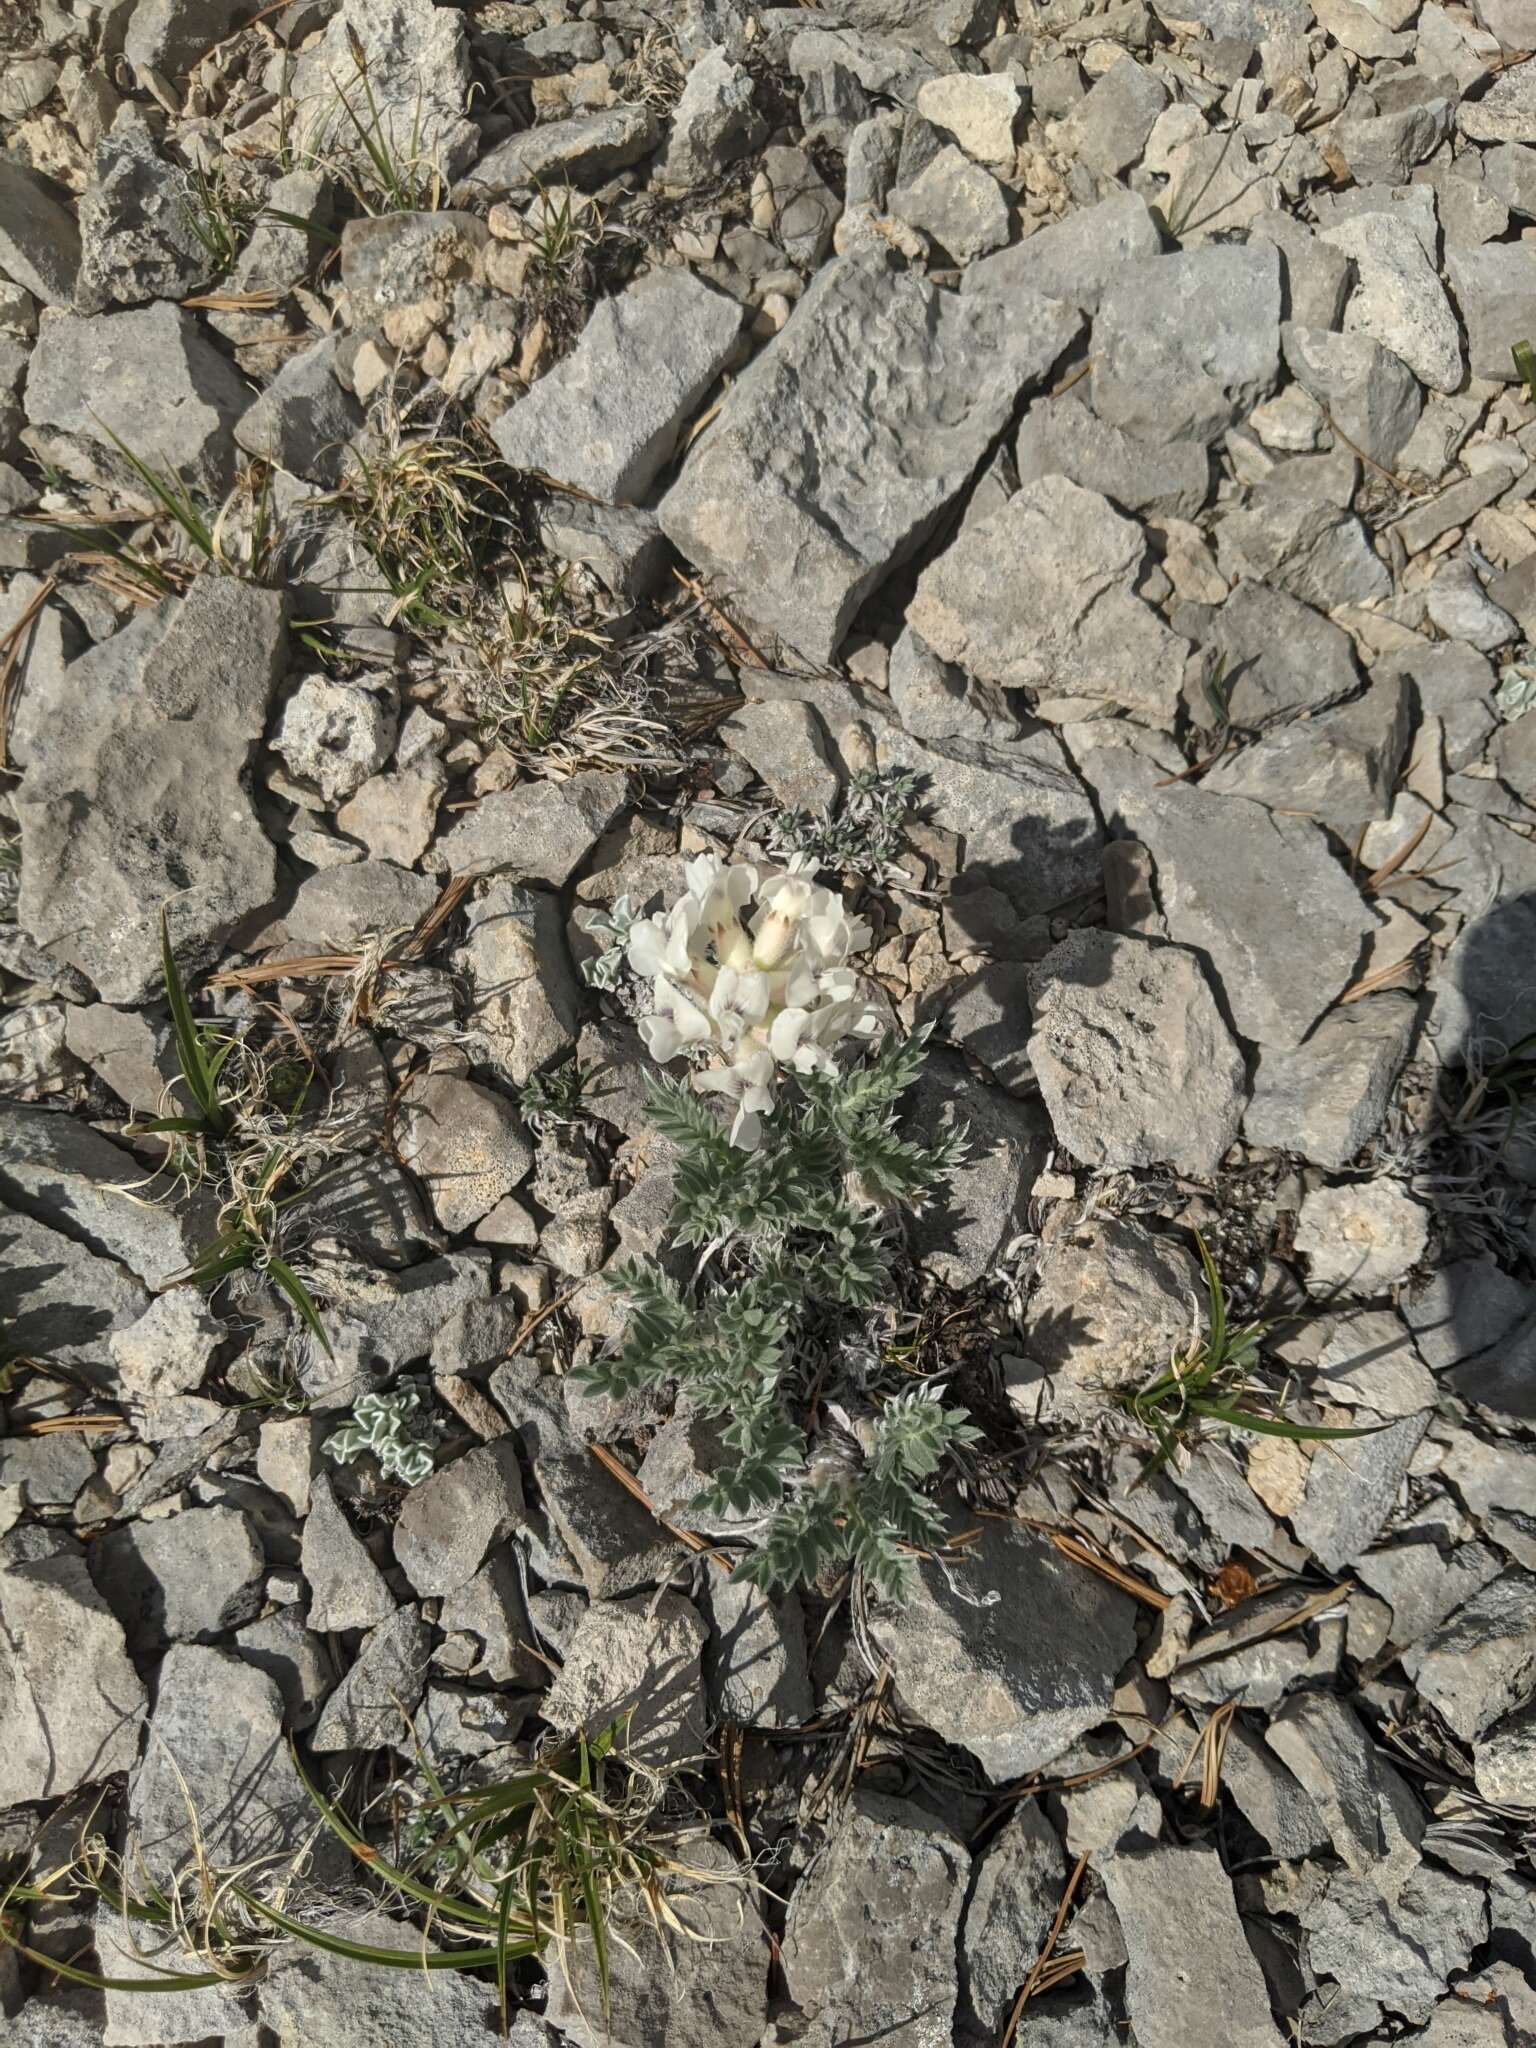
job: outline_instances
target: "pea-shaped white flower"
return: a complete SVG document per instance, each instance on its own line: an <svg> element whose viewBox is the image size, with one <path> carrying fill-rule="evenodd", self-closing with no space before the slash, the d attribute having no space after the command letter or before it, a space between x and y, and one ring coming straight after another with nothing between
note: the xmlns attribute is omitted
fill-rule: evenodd
<svg viewBox="0 0 1536 2048"><path fill-rule="evenodd" d="M725 1095L737 1104L730 1137L745 1150L756 1147L782 1070L806 1073L832 1070L835 1045L849 1035L868 1037L879 1029L879 1015L861 993L859 975L845 963L872 939L868 924L850 915L834 892L816 883L806 861L792 855L785 868L746 864L726 865L712 854L688 862L686 894L668 909L631 925L627 957L634 972L652 981L655 1007L638 1027L651 1056L664 1062L694 1047L713 1047L719 1062L695 1072L694 1086Z"/></svg>

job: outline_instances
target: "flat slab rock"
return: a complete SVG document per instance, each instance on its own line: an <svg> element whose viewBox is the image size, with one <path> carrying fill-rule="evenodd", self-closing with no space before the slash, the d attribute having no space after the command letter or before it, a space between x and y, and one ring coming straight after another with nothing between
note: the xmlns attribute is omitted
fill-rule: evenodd
<svg viewBox="0 0 1536 2048"><path fill-rule="evenodd" d="M863 598L921 542L947 504L964 489L1024 388L1044 376L1081 326L1076 312L1023 289L956 296L939 291L912 271L894 272L879 252L861 249L834 260L819 272L780 334L739 378L658 509L662 529L691 562L718 577L750 613L814 662L830 662Z"/></svg>
<svg viewBox="0 0 1536 2048"><path fill-rule="evenodd" d="M1046 1765L1106 1714L1117 1672L1135 1645L1134 1605L1130 1598L1064 1558L1043 1538L1020 1526L987 1519L952 1588L933 1564L920 1565L914 1594L902 1608L879 1608L872 1632L890 1656L898 1692L919 1721L976 1758L991 1781L1000 1783Z"/></svg>
<svg viewBox="0 0 1536 2048"><path fill-rule="evenodd" d="M499 419L492 434L504 458L518 469L538 471L606 503L630 503L640 497L672 454L678 432L731 355L741 326L741 307L681 269L653 271L596 307L575 348Z"/></svg>
<svg viewBox="0 0 1536 2048"><path fill-rule="evenodd" d="M1243 798L1211 796L1185 785L1166 790L1126 791L1119 806L1130 834L1148 847L1156 864L1157 893L1171 937L1205 955L1214 970L1229 1013L1242 1037L1270 1047L1294 1048L1352 978L1378 920L1331 851L1322 830L1305 819L1279 816Z"/></svg>
<svg viewBox="0 0 1536 2048"><path fill-rule="evenodd" d="M827 1845L792 1893L783 1945L783 1968L790 1995L810 2022L799 2038L809 2048L844 2048L856 2041L899 2040L905 2048L952 2048L958 1988L956 1938L970 1876L971 1858L958 1834L915 1804L860 1790Z"/></svg>
<svg viewBox="0 0 1536 2048"><path fill-rule="evenodd" d="M160 980L160 905L166 903L173 943L203 966L240 918L270 901L275 884L275 851L255 815L243 781L285 660L285 598L232 578L199 577L186 596L145 614L63 671L59 718L45 724L51 705L39 702L24 733L26 770L15 800L22 836L22 882L16 920L38 943L87 975L107 1002L128 1005L145 1000Z"/></svg>
<svg viewBox="0 0 1536 2048"><path fill-rule="evenodd" d="M1280 2048L1285 2038L1272 2017L1264 1975L1246 1938L1229 1879L1216 1849L1187 1843L1126 1848L1103 1862L1103 1880L1126 1940L1129 1962L1125 1994L1141 2048L1189 2048L1193 2042L1222 2042L1228 2048Z"/></svg>
<svg viewBox="0 0 1536 2048"><path fill-rule="evenodd" d="M1140 526L1117 513L1105 497L1057 474L1027 485L987 518L966 521L954 542L921 574L907 621L941 658L1004 688L1027 688L1042 696L1083 697L1119 705L1153 724L1171 721L1183 682L1186 645L1133 590L1147 546Z"/></svg>
<svg viewBox="0 0 1536 2048"><path fill-rule="evenodd" d="M1236 1136L1245 1094L1245 1061L1219 1011L1198 957L1187 949L1100 929L1073 932L1029 972L1033 1020L1028 1055L1058 1138L1084 1164L1118 1169L1169 1163L1185 1174L1211 1174Z"/></svg>

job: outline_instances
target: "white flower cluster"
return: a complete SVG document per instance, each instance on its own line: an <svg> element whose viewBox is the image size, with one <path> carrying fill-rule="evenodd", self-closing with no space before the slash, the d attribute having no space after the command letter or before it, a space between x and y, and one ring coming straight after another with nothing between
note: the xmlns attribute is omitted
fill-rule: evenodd
<svg viewBox="0 0 1536 2048"><path fill-rule="evenodd" d="M868 924L848 914L836 893L814 882L811 862L792 856L785 868L751 864L727 865L712 854L688 862L686 894L670 908L633 924L627 938L628 961L634 972L653 982L655 1009L638 1027L651 1056L664 1062L690 1047L714 1047L722 1063L695 1074L695 1087L724 1094L736 1103L731 1141L747 1151L756 1148L782 1071L809 1073L833 1070L832 1049L849 1034L868 1038L879 1029L879 1015L861 993L859 975L845 963L872 940Z"/></svg>

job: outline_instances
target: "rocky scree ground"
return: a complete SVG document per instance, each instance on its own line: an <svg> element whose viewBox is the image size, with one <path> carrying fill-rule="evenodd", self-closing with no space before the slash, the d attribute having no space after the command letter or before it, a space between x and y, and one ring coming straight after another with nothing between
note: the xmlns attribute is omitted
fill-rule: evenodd
<svg viewBox="0 0 1536 2048"><path fill-rule="evenodd" d="M4 699L0 1063L0 1859L0 2013L20 2045L488 2041L498 2029L495 1974L376 1970L275 1938L247 1982L144 1996L88 1982L146 1974L76 1860L83 1834L185 1898L198 1870L290 1872L309 1913L352 1939L417 1951L402 1903L331 1862L299 1769L393 1855L432 1794L513 1781L556 1743L625 1715L658 1837L691 1831L665 1968L636 1886L615 1888L607 2019L589 1935L510 1972L511 2035L522 2043L1347 2044L1506 2048L1536 2039L1536 1467L1535 1033L1536 1029L1536 415L1512 354L1536 335L1536 17L1527 0L848 1L823 7L427 0L34 0L0 18L0 689ZM804 849L874 925L869 980L897 1028L935 1027L912 1124L969 1123L972 1155L909 1233L890 1306L798 1362L810 1413L852 1373L872 1400L936 1375L984 1431L939 1477L955 1540L900 1608L834 1581L771 1599L725 1575L738 1535L688 1520L722 1447L672 1401L583 1396L570 1376L623 1332L604 1267L661 1252L670 1158L646 1120L634 1007L583 919L673 900L685 856ZM1196 1232L1215 1258L1250 1406L1347 1440L1183 1426L1166 1462L1128 1401L1210 1338ZM238 1128L151 1134L175 1071L161 914ZM221 1227L235 1268L185 1278ZM350 1421L373 1445L344 1462L323 1448Z"/></svg>

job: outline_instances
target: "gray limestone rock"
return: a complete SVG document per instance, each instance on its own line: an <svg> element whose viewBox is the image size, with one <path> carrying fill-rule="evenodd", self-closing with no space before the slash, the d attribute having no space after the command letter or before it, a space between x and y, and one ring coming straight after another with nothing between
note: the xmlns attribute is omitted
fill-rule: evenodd
<svg viewBox="0 0 1536 2048"><path fill-rule="evenodd" d="M1390 469L1419 420L1424 399L1417 379L1402 358L1362 332L1342 333L1299 325L1292 321L1281 329L1286 364L1300 385L1325 408L1345 436L1376 463Z"/></svg>
<svg viewBox="0 0 1536 2048"><path fill-rule="evenodd" d="M1366 823L1389 817L1413 722L1411 694L1404 677L1378 673L1362 696L1313 718L1297 719L1217 762L1204 778L1202 787L1220 794L1244 796L1272 808L1313 816L1347 843L1353 843Z"/></svg>
<svg viewBox="0 0 1536 2048"><path fill-rule="evenodd" d="M1536 1809L1536 1700L1532 1700L1491 1727L1473 1745L1474 1777L1480 1796L1502 1806L1524 1809Z"/></svg>
<svg viewBox="0 0 1536 2048"><path fill-rule="evenodd" d="M619 1600L595 1600L565 1647L561 1670L545 1696L541 1712L553 1727L566 1733L582 1727L591 1736L621 1714L630 1713L628 1745L643 1758L659 1765L695 1756L703 1745L704 1721L700 1659L707 1632L694 1606L672 1593Z"/></svg>
<svg viewBox="0 0 1536 2048"><path fill-rule="evenodd" d="M259 1609L266 1559L250 1518L232 1507L191 1507L161 1519L132 1521L109 1531L92 1546L90 1558L94 1582L118 1618L130 1643L140 1652L163 1644L205 1641L250 1620Z"/></svg>
<svg viewBox="0 0 1536 2048"><path fill-rule="evenodd" d="M756 150L766 137L769 126L754 105L754 80L748 68L733 61L722 48L709 49L691 66L673 112L668 147L660 169L661 183L685 191L718 176L727 164ZM687 338L679 331L677 341Z"/></svg>
<svg viewBox="0 0 1536 2048"><path fill-rule="evenodd" d="M143 1001L160 978L160 912L163 903L184 970L207 966L238 920L271 900L276 856L252 809L245 778L286 653L284 596L229 577L204 576L179 600L169 599L67 668L59 718L46 727L47 702L34 703L26 736L26 772L15 801L22 830L23 879L16 917L33 938L88 975L107 1002Z"/></svg>
<svg viewBox="0 0 1536 2048"><path fill-rule="evenodd" d="M1293 1151L1317 1165L1336 1172L1347 1165L1378 1130L1392 1088L1405 1062L1416 1029L1416 1005L1409 995L1390 991L1329 1011L1302 1044L1288 1051L1261 1046L1254 1072L1251 1097L1243 1118L1244 1136L1252 1143Z"/></svg>
<svg viewBox="0 0 1536 2048"><path fill-rule="evenodd" d="M282 1696L285 1725L293 1730L311 1726L339 1675L330 1648L324 1638L310 1630L295 1607L282 1607L236 1631L234 1647L243 1659L273 1680Z"/></svg>
<svg viewBox="0 0 1536 2048"><path fill-rule="evenodd" d="M1500 71L1483 94L1465 99L1458 110L1457 124L1463 136L1482 143L1536 144L1536 80L1525 74L1525 67L1516 65Z"/></svg>
<svg viewBox="0 0 1536 2048"><path fill-rule="evenodd" d="M0 155L0 272L49 307L67 305L74 296L81 252L79 231L65 189L18 158Z"/></svg>
<svg viewBox="0 0 1536 2048"><path fill-rule="evenodd" d="M129 9L122 47L126 60L136 71L153 70L171 77L184 77L204 55L229 35L244 20L257 11L258 0L137 0Z"/></svg>
<svg viewBox="0 0 1536 2048"><path fill-rule="evenodd" d="M1060 1899L1065 1877L1062 1843L1036 1801L1022 1801L977 1859L960 1935L962 2002L984 2035L998 2038L1006 2025L1017 1992L1042 1949Z"/></svg>
<svg viewBox="0 0 1536 2048"><path fill-rule="evenodd" d="M1536 1686L1536 1576L1513 1567L1480 1589L1426 1639L1406 1652L1402 1662L1419 1691L1463 1741L1475 1741L1508 1712L1528 1700Z"/></svg>
<svg viewBox="0 0 1536 2048"><path fill-rule="evenodd" d="M0 1723L6 1731L0 1750L0 1806L55 1799L132 1766L137 1753L140 1722L147 1704L144 1686L129 1660L121 1626L91 1581L83 1549L64 1534L29 1526L0 1538Z"/></svg>
<svg viewBox="0 0 1536 2048"><path fill-rule="evenodd" d="M1197 956L1185 949L1099 929L1072 933L1029 972L1033 1021L1028 1055L1058 1138L1081 1162L1111 1169L1169 1164L1185 1174L1211 1174L1236 1136L1245 1093L1245 1062L1215 1003Z"/></svg>
<svg viewBox="0 0 1536 2048"><path fill-rule="evenodd" d="M750 612L814 661L830 661L863 598L917 546L970 478L1022 389L1045 374L1076 332L1076 315L1019 288L954 297L937 292L913 271L894 273L877 251L861 250L824 265L782 331L737 380L658 510L663 530L689 560L720 579Z"/></svg>
<svg viewBox="0 0 1536 2048"><path fill-rule="evenodd" d="M637 1928L612 1949L606 2000L589 1940L571 1943L566 1970L552 1973L546 2017L575 2048L757 2048L767 2020L769 1942L751 1886L724 1846L708 1840L689 1844L684 1859L696 1877L669 1888L668 1903L689 1933L663 1940L648 1923Z"/></svg>
<svg viewBox="0 0 1536 2048"><path fill-rule="evenodd" d="M376 672L339 680L320 674L302 677L288 696L270 744L294 774L315 785L328 807L343 802L386 763L395 741L398 721L395 689L388 675Z"/></svg>
<svg viewBox="0 0 1536 2048"><path fill-rule="evenodd" d="M1169 789L1126 793L1120 806L1129 834L1148 847L1156 864L1157 893L1172 938L1207 957L1239 1034L1266 1046L1293 1049L1352 978L1377 918L1331 853L1321 829L1307 820L1276 815L1242 798L1211 795L1184 784Z"/></svg>
<svg viewBox="0 0 1536 2048"><path fill-rule="evenodd" d="M530 1172L534 1152L513 1103L479 1084L444 1073L428 1073L402 1096L396 1116L397 1145L402 1162L422 1180L439 1222L449 1232L463 1232L481 1219Z"/></svg>
<svg viewBox="0 0 1536 2048"><path fill-rule="evenodd" d="M201 1846L215 1867L227 1869L256 1857L297 1850L313 1828L315 1816L283 1738L283 1700L274 1679L225 1649L176 1643L161 1662L146 1752L129 1788L129 1821L150 1872L162 1879L193 1860ZM197 1818L198 1839L194 1840L188 1802Z"/></svg>
<svg viewBox="0 0 1536 2048"><path fill-rule="evenodd" d="M926 1268L946 1285L957 1288L971 1287L990 1272L1023 1226L1034 1181L1045 1164L1051 1143L1048 1119L1040 1107L979 1083L961 1060L948 1052L931 1053L907 1104L913 1132L931 1140L958 1121L968 1128L972 1142L968 1157L913 1226L913 1242Z"/></svg>
<svg viewBox="0 0 1536 2048"><path fill-rule="evenodd" d="M1279 373L1281 300L1280 257L1272 244L1257 242L1246 245L1215 245L1127 264L1108 280L1093 323L1091 399L1099 418L1148 441L1212 441L1274 388Z"/></svg>
<svg viewBox="0 0 1536 2048"><path fill-rule="evenodd" d="M1223 662L1222 681L1232 719L1245 728L1262 730L1283 719L1319 712L1356 693L1361 682L1349 637L1338 625L1295 597L1259 581L1241 581L1210 619L1205 638Z"/></svg>
<svg viewBox="0 0 1536 2048"><path fill-rule="evenodd" d="M625 777L618 772L587 770L560 782L541 779L486 796L440 837L433 856L443 870L457 874L473 869L484 874L510 873L518 878L563 887L624 807L627 797Z"/></svg>
<svg viewBox="0 0 1536 2048"><path fill-rule="evenodd" d="M876 730L876 753L879 766L908 769L920 778L926 819L961 839L960 890L991 888L1005 895L1020 917L1041 919L1079 895L1099 888L1102 838L1094 805L1054 733L1037 727L1016 740L999 742L966 738L923 741L889 725Z"/></svg>
<svg viewBox="0 0 1536 2048"><path fill-rule="evenodd" d="M434 2048L479 2048L494 2033L495 1987L452 1969L417 1967L417 1958L434 1953L440 1944L380 1910L338 1912L328 1929L342 1940L401 1951L411 1964L368 1971L366 1995L360 1995L358 1965L349 1957L305 1944L294 1944L276 1953L261 1986L261 2017L277 2048L319 2048L319 2044L345 2040L354 2048L404 2048L404 2043L432 2043ZM549 2035L531 2013L517 2012L511 2018L508 2048L545 2048Z"/></svg>
<svg viewBox="0 0 1536 2048"><path fill-rule="evenodd" d="M1408 1416L1370 1435L1319 1444L1309 1466L1305 1498L1290 1517L1296 1533L1327 1571L1338 1572L1370 1548L1396 1507L1407 1471L1429 1419L1427 1412Z"/></svg>
<svg viewBox="0 0 1536 2048"><path fill-rule="evenodd" d="M466 169L479 148L479 129L466 116L472 81L468 42L458 13L423 0L342 0L320 35L299 52L286 85L288 150L351 160L360 176L370 175L369 141L422 176L429 167L450 180ZM343 96L356 110L356 119L349 119Z"/></svg>
<svg viewBox="0 0 1536 2048"><path fill-rule="evenodd" d="M523 1491L515 1444L509 1437L482 1444L440 1468L410 1489L396 1522L393 1540L395 1556L418 1595L433 1597L450 1593L474 1576L490 1552L524 1521Z"/></svg>
<svg viewBox="0 0 1536 2048"><path fill-rule="evenodd" d="M26 418L33 427L59 430L90 445L99 463L131 485L130 470L113 448L108 429L141 460L163 471L174 471L197 490L221 499L233 482L237 460L230 429L249 401L246 388L230 364L203 336L194 313L163 300L141 308L86 317L68 314L49 321L45 338L34 353L24 397Z"/></svg>
<svg viewBox="0 0 1536 2048"><path fill-rule="evenodd" d="M514 468L537 471L602 501L629 503L641 497L674 451L678 436L734 349L742 318L741 307L683 270L652 271L597 306L575 348L540 379L524 398L502 415L492 432L501 454Z"/></svg>
<svg viewBox="0 0 1536 2048"><path fill-rule="evenodd" d="M1234 2048L1280 2048L1285 2037L1272 2018L1264 1975L1245 1935L1230 1881L1215 1847L1187 1843L1124 1845L1103 1864L1103 1881L1124 1933L1129 1960L1125 1995L1141 2048L1185 2048L1192 2040L1220 2040Z"/></svg>
<svg viewBox="0 0 1536 2048"><path fill-rule="evenodd" d="M476 162L464 182L475 195L492 197L562 183L595 184L652 152L660 137L655 116L647 106L621 104L529 128L493 148Z"/></svg>
<svg viewBox="0 0 1536 2048"><path fill-rule="evenodd" d="M831 2048L861 2040L900 2039L906 2048L952 2048L958 1992L956 1942L970 1871L970 1858L960 1836L918 1806L860 1789L821 1853L792 1893L781 1955L792 2000L809 2019L806 2048Z"/></svg>
<svg viewBox="0 0 1536 2048"><path fill-rule="evenodd" d="M803 1608L796 1592L771 1597L752 1586L712 1572L703 1578L698 1601L711 1633L702 1658L711 1715L718 1720L758 1727L795 1726L810 1718L813 1708Z"/></svg>
<svg viewBox="0 0 1536 2048"><path fill-rule="evenodd" d="M417 1606L404 1606L365 1636L353 1664L327 1701L309 1739L316 1753L394 1747L406 1751L411 1747L409 1719L419 1705L427 1674L432 1635Z"/></svg>
<svg viewBox="0 0 1536 2048"><path fill-rule="evenodd" d="M1133 591L1146 548L1141 527L1115 512L1106 498L1059 475L1049 475L1017 492L987 518L965 522L954 542L923 571L907 615L909 623L940 658L1003 688L1028 688L1043 697L1082 697L1118 705L1154 725L1170 721L1183 683L1186 646Z"/></svg>
<svg viewBox="0 0 1536 2048"><path fill-rule="evenodd" d="M311 1481L308 1511L304 1519L301 1567L310 1591L310 1622L319 1631L331 1633L370 1627L394 1615L396 1604L377 1565L345 1516L328 1477L320 1472Z"/></svg>
<svg viewBox="0 0 1536 2048"><path fill-rule="evenodd" d="M576 1039L580 995L567 952L558 902L542 890L527 890L509 880L494 880L467 909L465 941L455 959L470 992L469 1037L477 1058L483 1059L506 1086L518 1087L570 1049Z"/></svg>
<svg viewBox="0 0 1536 2048"><path fill-rule="evenodd" d="M1342 219L1323 228L1322 237L1354 261L1358 279L1345 313L1345 332L1366 335L1402 358L1421 382L1442 393L1457 390L1465 373L1460 330L1433 263L1409 221L1392 212L1376 211Z"/></svg>
<svg viewBox="0 0 1536 2048"><path fill-rule="evenodd" d="M879 1604L871 1619L872 1634L889 1656L898 1693L919 1722L970 1753L994 1784L1042 1767L1106 1715L1117 1672L1134 1645L1134 1614L1131 1600L1101 1579L1072 1565L1043 1538L1015 1524L986 1520L953 1585L930 1563L919 1564L913 1596L900 1608Z"/></svg>
<svg viewBox="0 0 1536 2048"><path fill-rule="evenodd" d="M246 453L323 486L334 487L342 477L346 447L362 423L362 409L337 380L335 339L327 338L288 358L233 426L234 440Z"/></svg>
<svg viewBox="0 0 1536 2048"><path fill-rule="evenodd" d="M1188 441L1152 442L1103 421L1073 392L1035 400L1028 406L1015 446L1016 467L1022 488L1057 474L1105 497L1126 513L1195 519L1210 493L1212 479L1210 454L1200 443Z"/></svg>
<svg viewBox="0 0 1536 2048"><path fill-rule="evenodd" d="M944 147L909 183L895 187L889 195L889 213L930 237L958 263L966 264L1007 244L1013 215L999 181L954 145Z"/></svg>
<svg viewBox="0 0 1536 2048"><path fill-rule="evenodd" d="M1121 1393L1149 1379L1188 1341L1196 1315L1196 1267L1182 1246L1127 1219L1103 1217L1056 1235L1042 1255L1038 1285L1029 1305L1024 1359L1008 1381L1009 1400L1030 1421L1044 1414L1084 1424L1097 1420Z"/></svg>
<svg viewBox="0 0 1536 2048"><path fill-rule="evenodd" d="M1368 1878L1347 1870L1333 1872L1319 1901L1302 1908L1310 1966L1317 1974L1332 1977L1354 1996L1373 1999L1412 2023L1428 2019L1451 1977L1464 1969L1488 1930L1488 1908L1483 1885L1426 1863L1410 1873L1396 1894L1384 1895Z"/></svg>
<svg viewBox="0 0 1536 2048"><path fill-rule="evenodd" d="M214 273L213 259L194 229L196 189L187 171L157 153L147 129L135 125L113 130L97 146L93 179L78 204L82 256L75 291L75 310L87 315L158 300L181 299L206 284Z"/></svg>
<svg viewBox="0 0 1536 2048"><path fill-rule="evenodd" d="M1385 1897L1394 1898L1419 1864L1419 1847L1427 1819L1409 1782L1388 1762L1361 1721L1344 1701L1323 1692L1301 1692L1289 1697L1268 1722L1266 1741L1303 1787L1328 1826L1332 1847L1351 1871L1368 1882Z"/></svg>
<svg viewBox="0 0 1536 2048"><path fill-rule="evenodd" d="M143 1169L135 1157L79 1118L34 1106L0 1104L0 1199L35 1219L35 1226L77 1240L100 1259L114 1261L151 1286L160 1287L194 1255L201 1218L178 1218L166 1207L133 1203L126 1195L142 1183ZM142 1293L97 1274L82 1279L82 1310L109 1299L140 1314L149 1305ZM94 1335L101 1349L108 1325L60 1334L73 1346ZM23 1245L33 1236L32 1228L18 1215ZM85 1262L77 1251L67 1257L71 1271Z"/></svg>
<svg viewBox="0 0 1536 2048"><path fill-rule="evenodd" d="M1404 1277L1422 1255L1428 1240L1429 1213L1388 1178L1382 1176L1341 1186L1313 1188L1303 1197L1295 1233L1295 1247L1307 1261L1306 1287L1312 1295L1370 1299Z"/></svg>
<svg viewBox="0 0 1536 2048"><path fill-rule="evenodd" d="M962 293L1022 287L1093 313L1108 282L1121 268L1135 260L1159 255L1163 246L1162 231L1141 195L1125 192L1068 213L1063 219L1047 223L1011 247L968 268L961 282Z"/></svg>

